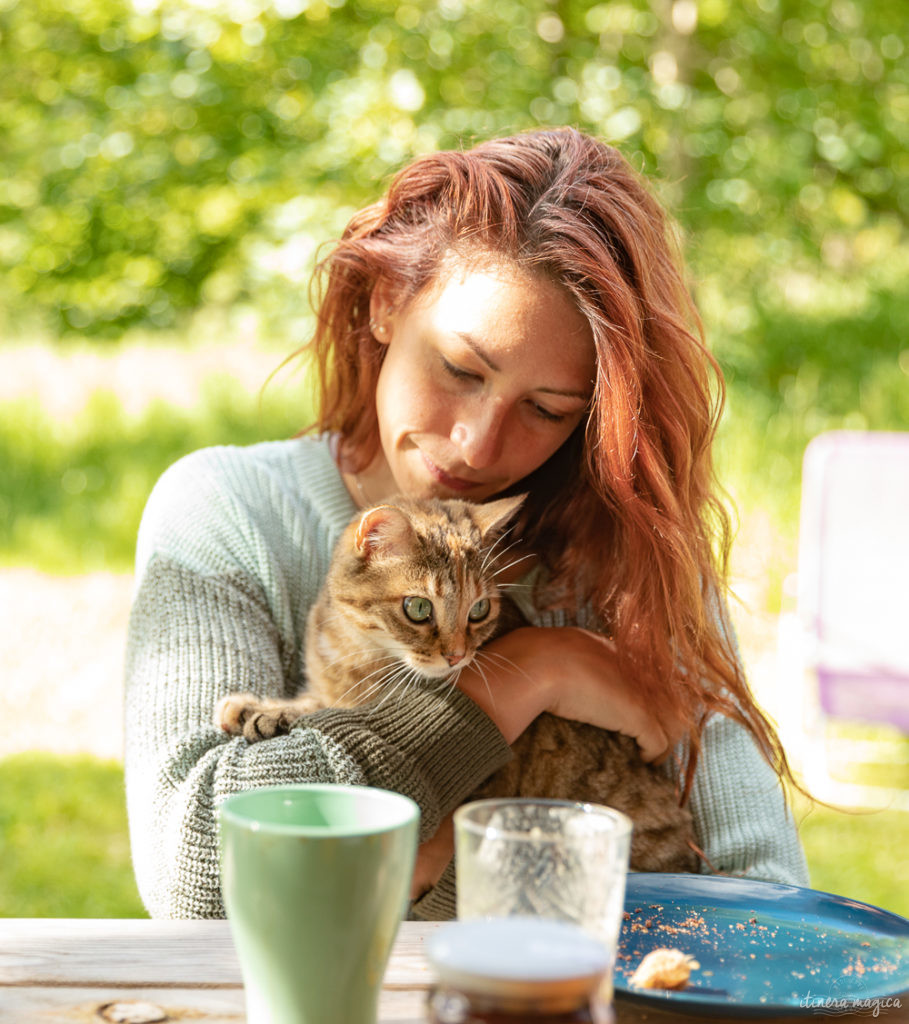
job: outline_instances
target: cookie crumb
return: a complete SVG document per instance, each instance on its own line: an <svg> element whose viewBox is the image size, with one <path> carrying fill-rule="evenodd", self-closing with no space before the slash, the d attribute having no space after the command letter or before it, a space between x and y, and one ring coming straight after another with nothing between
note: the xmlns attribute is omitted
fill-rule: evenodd
<svg viewBox="0 0 909 1024"><path fill-rule="evenodd" d="M677 949L658 948L647 954L629 979L629 984L639 989L667 989L678 990L687 986L692 970L699 969L700 964L690 956Z"/></svg>

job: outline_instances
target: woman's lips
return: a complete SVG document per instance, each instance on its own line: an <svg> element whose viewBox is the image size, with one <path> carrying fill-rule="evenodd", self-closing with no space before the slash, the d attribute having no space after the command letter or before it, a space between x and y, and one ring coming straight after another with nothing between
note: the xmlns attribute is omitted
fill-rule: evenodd
<svg viewBox="0 0 909 1024"><path fill-rule="evenodd" d="M425 453L421 452L421 456L425 466L432 477L439 483L452 490L459 491L465 491L479 486L480 482L469 480L455 476L449 474L438 466L427 457Z"/></svg>

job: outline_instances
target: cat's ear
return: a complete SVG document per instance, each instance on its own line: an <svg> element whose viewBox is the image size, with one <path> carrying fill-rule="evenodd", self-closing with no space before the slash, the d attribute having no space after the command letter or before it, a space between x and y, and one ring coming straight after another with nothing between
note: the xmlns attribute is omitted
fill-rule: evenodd
<svg viewBox="0 0 909 1024"><path fill-rule="evenodd" d="M527 498L527 493L516 496L508 497L475 506L473 514L481 533L484 543L487 543L506 528Z"/></svg>
<svg viewBox="0 0 909 1024"><path fill-rule="evenodd" d="M390 505L380 505L364 512L356 529L354 541L357 552L365 559L378 555L389 555L397 553L406 548L412 541L413 530L409 519L400 508Z"/></svg>

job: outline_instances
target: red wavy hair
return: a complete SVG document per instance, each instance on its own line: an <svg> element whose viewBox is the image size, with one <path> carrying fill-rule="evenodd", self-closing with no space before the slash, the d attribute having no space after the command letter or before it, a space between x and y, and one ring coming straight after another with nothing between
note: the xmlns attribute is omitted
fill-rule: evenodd
<svg viewBox="0 0 909 1024"><path fill-rule="evenodd" d="M729 521L715 482L710 451L725 396L722 374L704 343L701 324L683 277L676 238L666 215L648 187L617 150L572 129L536 131L486 142L466 152L440 152L418 158L395 177L385 197L356 214L315 277L318 326L309 347L318 370L318 419L309 429L339 432L346 466L359 470L377 453L378 431L374 394L385 347L375 341L369 326L369 297L381 278L406 302L435 281L452 254L490 255L562 284L589 322L597 352L597 378L588 417L554 457L519 485L530 493L524 538L544 561L559 599L589 602L616 643L619 659L649 705L671 711L687 723L690 742L686 778L690 787L706 716L717 711L743 723L778 774L792 777L776 733L756 705L744 679L723 600L730 539Z"/></svg>

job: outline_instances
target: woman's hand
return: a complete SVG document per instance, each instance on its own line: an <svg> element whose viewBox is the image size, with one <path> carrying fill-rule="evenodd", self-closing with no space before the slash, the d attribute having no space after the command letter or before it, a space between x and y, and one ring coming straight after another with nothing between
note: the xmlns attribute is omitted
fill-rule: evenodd
<svg viewBox="0 0 909 1024"><path fill-rule="evenodd" d="M545 712L622 733L636 739L645 760L654 761L664 757L683 732L680 721L663 721L656 710L645 706L619 671L614 645L609 639L579 627L550 628L522 627L485 645L475 662L461 672L458 686L484 709L511 744L538 715Z"/></svg>

